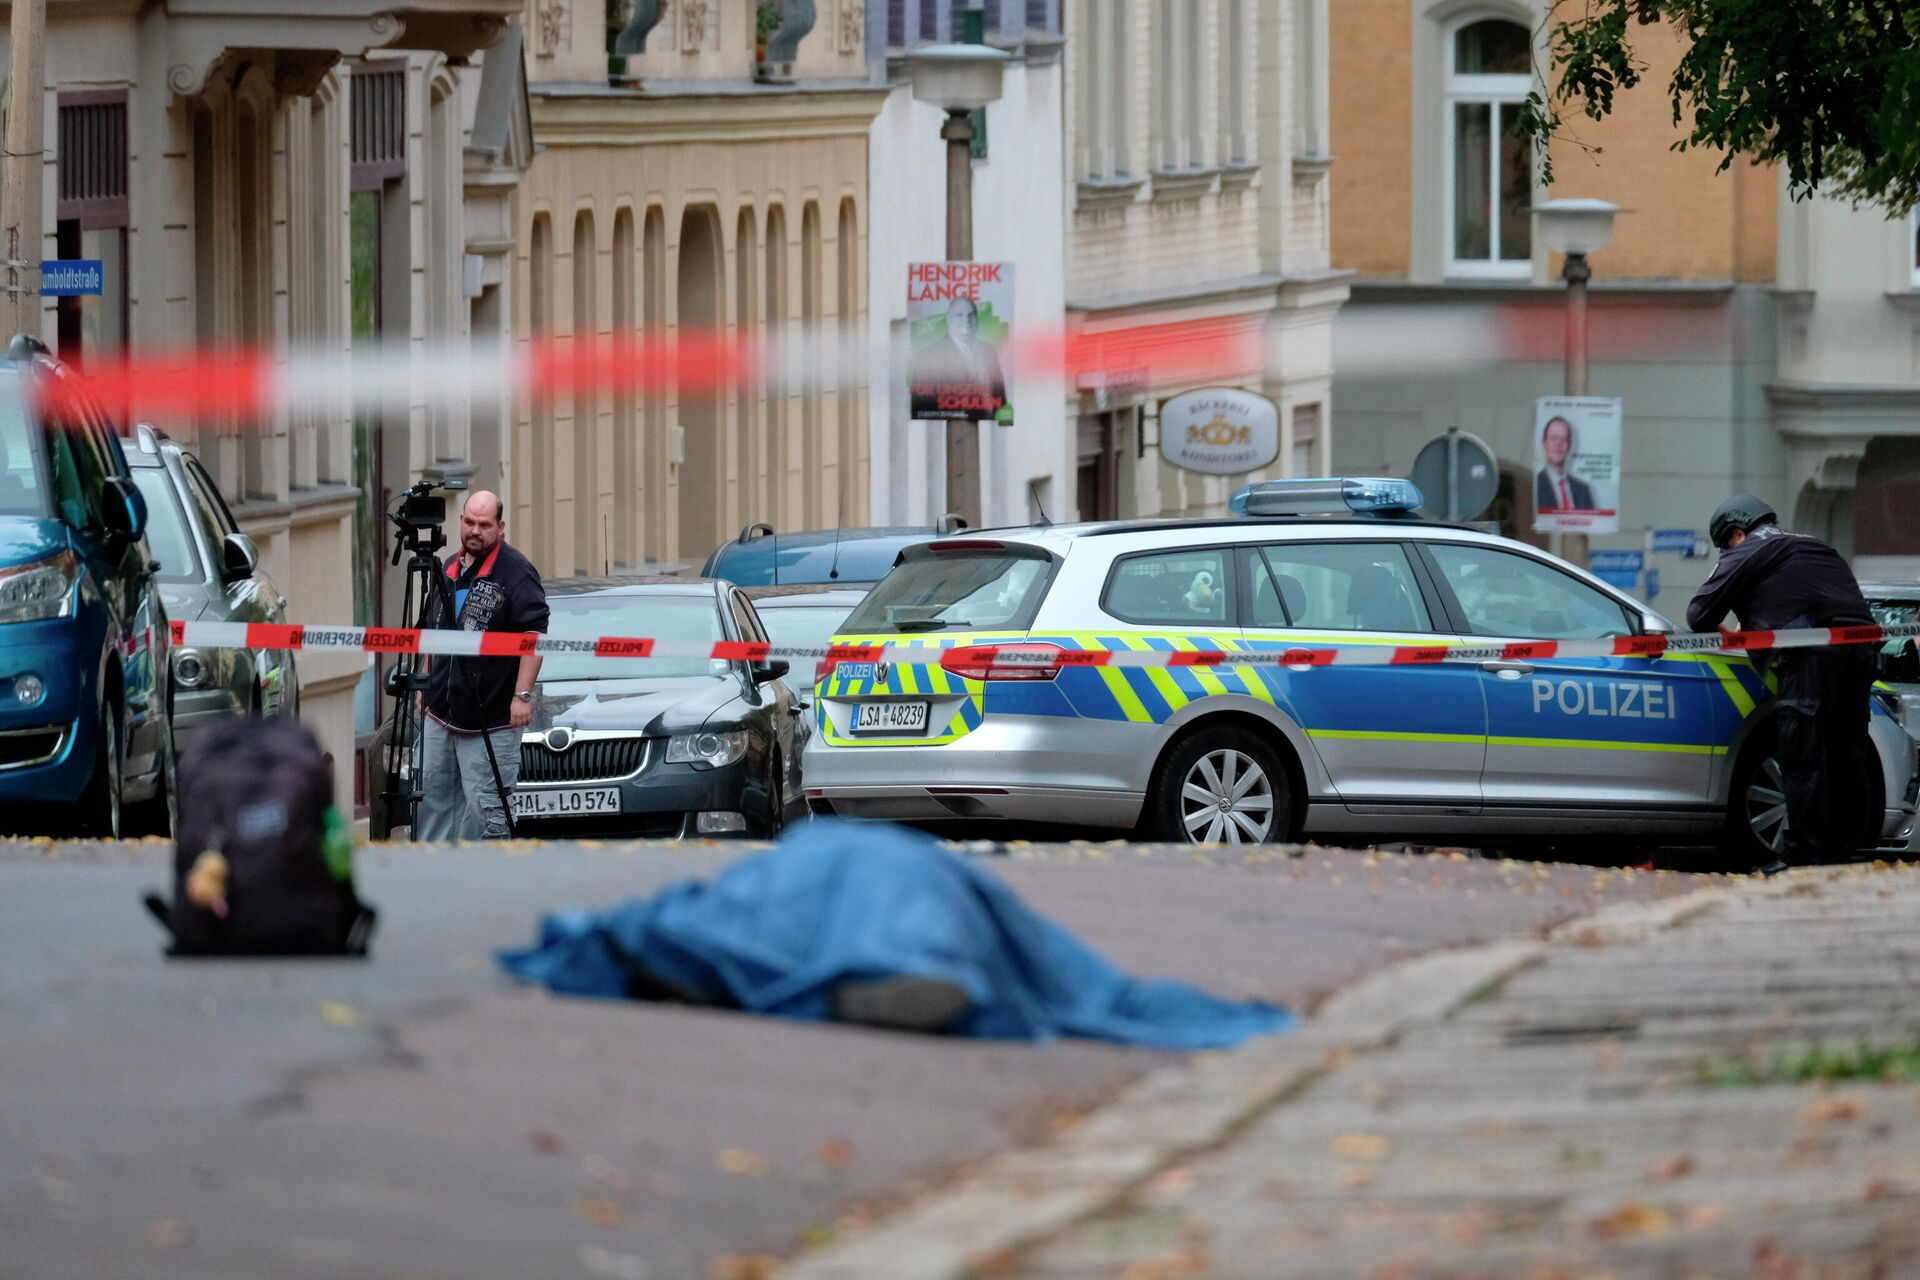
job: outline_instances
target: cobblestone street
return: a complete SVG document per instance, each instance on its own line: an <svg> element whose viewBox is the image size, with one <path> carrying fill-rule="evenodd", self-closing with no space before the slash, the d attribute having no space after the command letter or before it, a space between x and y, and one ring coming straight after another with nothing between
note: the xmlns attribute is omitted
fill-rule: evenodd
<svg viewBox="0 0 1920 1280"><path fill-rule="evenodd" d="M1920 1024L1912 993L1920 954L1920 872L1800 872L1782 882L1754 882L1667 927L1621 935L1577 924L1443 1020L1409 1031L1379 1052L1333 1053L1326 1069L1212 1149L1157 1168L1120 1202L997 1273L1049 1280L1191 1276L1406 1277L1534 1276L1537 1280L1635 1280L1658 1277L1885 1277L1920 1274L1920 1082L1706 1084L1702 1077L1788 1061L1815 1043L1910 1045Z"/></svg>

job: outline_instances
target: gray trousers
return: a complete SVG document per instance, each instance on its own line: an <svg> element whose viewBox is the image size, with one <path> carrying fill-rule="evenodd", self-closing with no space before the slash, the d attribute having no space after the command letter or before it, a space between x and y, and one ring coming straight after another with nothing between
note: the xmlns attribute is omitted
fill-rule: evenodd
<svg viewBox="0 0 1920 1280"><path fill-rule="evenodd" d="M431 716L422 716L423 752L422 798L419 803L414 838L423 841L506 839L506 817L489 762L482 734L454 734ZM520 730L505 727L490 734L502 781L510 795L518 780Z"/></svg>

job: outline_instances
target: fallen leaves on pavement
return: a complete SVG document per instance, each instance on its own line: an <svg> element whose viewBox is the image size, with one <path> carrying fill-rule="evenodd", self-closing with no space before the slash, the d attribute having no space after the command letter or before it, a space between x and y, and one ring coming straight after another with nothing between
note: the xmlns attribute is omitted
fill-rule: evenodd
<svg viewBox="0 0 1920 1280"><path fill-rule="evenodd" d="M603 1228L616 1229L625 1225L628 1215L627 1209L612 1201L601 1197L575 1196L571 1206L573 1214L581 1220Z"/></svg>
<svg viewBox="0 0 1920 1280"><path fill-rule="evenodd" d="M715 1159L716 1167L721 1171L730 1175L759 1178L766 1177L771 1169L765 1157L755 1152L739 1148L728 1148L718 1152Z"/></svg>
<svg viewBox="0 0 1920 1280"><path fill-rule="evenodd" d="M1357 1160L1377 1160L1386 1158L1392 1152L1392 1141L1381 1135L1356 1133L1343 1135L1335 1139L1331 1145L1331 1152L1342 1159Z"/></svg>
<svg viewBox="0 0 1920 1280"><path fill-rule="evenodd" d="M1675 1225L1673 1215L1666 1209L1658 1205L1635 1201L1621 1206L1612 1213L1589 1224L1589 1233L1600 1238L1643 1237L1663 1236L1671 1232Z"/></svg>

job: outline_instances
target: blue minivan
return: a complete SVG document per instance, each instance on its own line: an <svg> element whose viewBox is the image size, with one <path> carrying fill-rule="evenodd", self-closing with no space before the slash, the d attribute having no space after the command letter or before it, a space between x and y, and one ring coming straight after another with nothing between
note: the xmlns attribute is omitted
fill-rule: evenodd
<svg viewBox="0 0 1920 1280"><path fill-rule="evenodd" d="M170 718L169 631L144 534L147 512L109 419L78 378L31 338L15 338L0 366L0 828L66 831L113 837L137 831L167 834L171 828L174 759Z"/></svg>

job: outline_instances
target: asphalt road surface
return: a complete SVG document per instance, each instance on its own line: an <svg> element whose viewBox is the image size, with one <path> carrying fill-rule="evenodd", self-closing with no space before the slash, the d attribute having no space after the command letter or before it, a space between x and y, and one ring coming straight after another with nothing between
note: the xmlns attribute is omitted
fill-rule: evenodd
<svg viewBox="0 0 1920 1280"><path fill-rule="evenodd" d="M0 845L0 1280L46 1277L623 1277L657 1280L755 1275L754 1257L825 1242L845 1219L877 1212L1010 1145L1040 1140L1165 1056L1086 1041L1035 1046L930 1039L687 1009L555 998L508 982L490 960L494 948L531 941L541 912L576 903L606 903L717 870L740 851L716 846L373 847L361 853L362 893L383 911L371 961L166 962L138 895L162 885L168 846ZM1407 954L1542 928L1609 901L1686 892L1691 876L1321 850L1237 859L1115 845L1018 848L992 865L1022 896L1135 973L1180 977L1225 995L1268 997L1306 1010L1338 986Z"/></svg>

